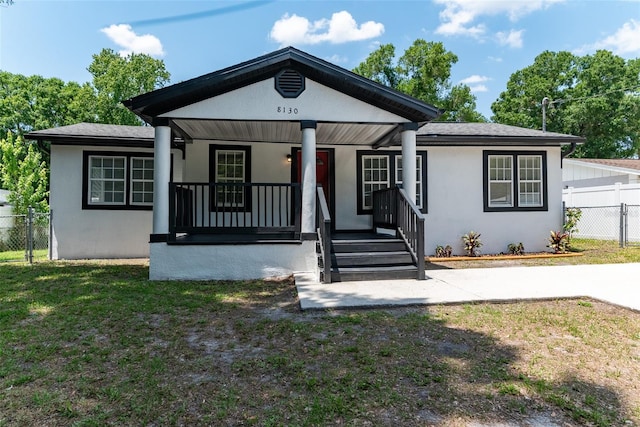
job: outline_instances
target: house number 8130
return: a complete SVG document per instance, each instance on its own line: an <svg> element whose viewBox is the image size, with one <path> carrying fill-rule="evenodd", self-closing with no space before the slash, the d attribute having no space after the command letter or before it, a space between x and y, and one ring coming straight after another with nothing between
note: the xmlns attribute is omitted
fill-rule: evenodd
<svg viewBox="0 0 640 427"><path fill-rule="evenodd" d="M286 114L298 114L298 109L296 108L288 107L284 107L278 106L277 109L277 113Z"/></svg>

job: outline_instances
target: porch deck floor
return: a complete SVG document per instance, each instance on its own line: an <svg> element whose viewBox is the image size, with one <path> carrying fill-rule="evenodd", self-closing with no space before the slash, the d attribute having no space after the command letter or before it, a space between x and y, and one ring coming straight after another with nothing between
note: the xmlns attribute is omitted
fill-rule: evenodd
<svg viewBox="0 0 640 427"><path fill-rule="evenodd" d="M169 241L168 244L183 245L198 245L227 244L256 244L267 243L271 244L284 243L300 243L300 239L295 237L293 233L270 233L248 234L237 234L232 233L228 234L187 234L177 236L175 241Z"/></svg>

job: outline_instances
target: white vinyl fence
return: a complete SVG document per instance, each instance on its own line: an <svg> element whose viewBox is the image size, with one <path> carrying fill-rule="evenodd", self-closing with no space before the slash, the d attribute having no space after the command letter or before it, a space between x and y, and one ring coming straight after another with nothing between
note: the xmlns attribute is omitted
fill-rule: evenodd
<svg viewBox="0 0 640 427"><path fill-rule="evenodd" d="M618 240L621 246L634 245L640 245L640 184L623 184L617 183L613 185L593 187L575 188L570 187L563 190L563 203L566 208L578 207L582 213L581 218L577 226L578 232L574 234L575 237L590 238L602 240Z"/></svg>

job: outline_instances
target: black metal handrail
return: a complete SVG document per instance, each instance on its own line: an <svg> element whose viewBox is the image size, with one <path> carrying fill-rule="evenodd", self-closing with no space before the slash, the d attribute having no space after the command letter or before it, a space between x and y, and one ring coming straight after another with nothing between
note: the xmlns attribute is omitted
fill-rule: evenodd
<svg viewBox="0 0 640 427"><path fill-rule="evenodd" d="M321 254L323 261L323 283L331 283L331 218L330 213L324 192L322 186L317 186L317 201L316 205L317 211L316 217L317 223L317 232L320 245Z"/></svg>
<svg viewBox="0 0 640 427"><path fill-rule="evenodd" d="M176 233L199 234L197 233L236 232L267 233L265 232L290 232L299 236L300 230L301 195L299 183L206 183L186 182L178 183L172 182L169 186L169 237L175 239Z"/></svg>
<svg viewBox="0 0 640 427"><path fill-rule="evenodd" d="M404 190L400 188L388 188L373 192L373 219L374 227L386 227L395 228L398 234L404 241L417 267L417 280L425 280L424 240L425 234L425 220L415 203L411 201Z"/></svg>

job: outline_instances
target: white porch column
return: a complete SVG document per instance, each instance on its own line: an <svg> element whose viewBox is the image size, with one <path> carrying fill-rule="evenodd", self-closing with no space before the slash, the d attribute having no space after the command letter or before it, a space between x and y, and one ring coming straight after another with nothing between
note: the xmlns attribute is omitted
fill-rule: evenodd
<svg viewBox="0 0 640 427"><path fill-rule="evenodd" d="M303 238L308 237L315 236L316 192L316 132L317 122L310 120L304 120L300 122L302 134L301 174L302 194L301 219L301 234Z"/></svg>
<svg viewBox="0 0 640 427"><path fill-rule="evenodd" d="M153 223L152 234L158 236L163 235L167 235L169 231L169 188L171 164L171 157L170 153L171 145L171 129L168 125L168 121L164 121L155 125L154 154L154 184Z"/></svg>
<svg viewBox="0 0 640 427"><path fill-rule="evenodd" d="M413 203L416 203L416 162L416 132L418 128L418 123L404 123L401 133L402 151L402 186L408 196Z"/></svg>

